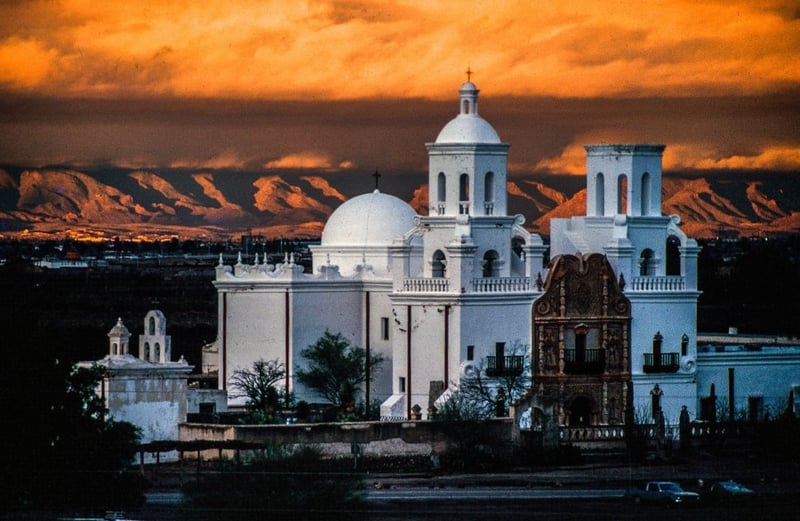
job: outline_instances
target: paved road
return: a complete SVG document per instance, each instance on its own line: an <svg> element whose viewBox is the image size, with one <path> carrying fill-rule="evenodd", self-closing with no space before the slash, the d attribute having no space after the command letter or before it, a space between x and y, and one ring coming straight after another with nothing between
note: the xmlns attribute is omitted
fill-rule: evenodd
<svg viewBox="0 0 800 521"><path fill-rule="evenodd" d="M366 498L370 502L393 501L461 501L475 500L480 501L522 500L541 499L575 499L620 498L624 496L624 489L565 489L502 487L471 487L462 489L442 488L435 488L427 489L419 488L376 490L368 490Z"/></svg>

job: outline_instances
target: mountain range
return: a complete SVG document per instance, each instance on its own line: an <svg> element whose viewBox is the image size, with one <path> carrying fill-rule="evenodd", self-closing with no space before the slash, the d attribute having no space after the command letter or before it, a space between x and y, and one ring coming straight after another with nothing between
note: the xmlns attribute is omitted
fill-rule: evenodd
<svg viewBox="0 0 800 521"><path fill-rule="evenodd" d="M0 238L46 238L105 239L110 237L153 239L168 237L224 239L250 233L268 237L318 238L328 217L344 200L375 188L350 174L289 171L272 174L230 171L144 170L103 169L99 170L51 167L34 169L0 167ZM755 172L665 173L662 182L662 214L681 216L682 228L691 237L708 238L720 235L750 235L800 232L800 177L795 173ZM511 175L508 182L509 214L524 214L527 229L547 236L551 218L585 215L586 193L583 176ZM427 214L427 177L423 172L388 175L381 179L381 190L404 199L420 214Z"/></svg>

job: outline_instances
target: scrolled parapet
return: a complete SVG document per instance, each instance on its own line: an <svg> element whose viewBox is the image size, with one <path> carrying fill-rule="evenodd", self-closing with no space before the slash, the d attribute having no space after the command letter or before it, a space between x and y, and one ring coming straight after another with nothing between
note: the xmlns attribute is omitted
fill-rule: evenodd
<svg viewBox="0 0 800 521"><path fill-rule="evenodd" d="M692 373L696 372L697 364L694 356L681 356L679 366L681 372L686 373Z"/></svg>

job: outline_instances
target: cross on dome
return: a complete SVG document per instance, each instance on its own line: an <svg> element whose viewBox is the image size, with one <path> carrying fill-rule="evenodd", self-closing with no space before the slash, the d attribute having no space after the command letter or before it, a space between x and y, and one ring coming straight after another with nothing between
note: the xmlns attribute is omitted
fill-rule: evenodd
<svg viewBox="0 0 800 521"><path fill-rule="evenodd" d="M473 73L473 72L468 64L468 67L466 71L465 72L467 76L467 81L470 82L471 80L471 76Z"/></svg>

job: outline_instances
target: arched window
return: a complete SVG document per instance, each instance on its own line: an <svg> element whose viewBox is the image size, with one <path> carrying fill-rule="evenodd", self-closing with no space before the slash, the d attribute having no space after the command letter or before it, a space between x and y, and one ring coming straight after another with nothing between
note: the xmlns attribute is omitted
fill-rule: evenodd
<svg viewBox="0 0 800 521"><path fill-rule="evenodd" d="M150 318L149 316L148 327L148 334L151 335L155 335L155 318L151 316Z"/></svg>
<svg viewBox="0 0 800 521"><path fill-rule="evenodd" d="M160 361L160 353L161 355L160 344L158 343L155 344L155 348L154 357L155 361Z"/></svg>
<svg viewBox="0 0 800 521"><path fill-rule="evenodd" d="M483 277L497 277L499 274L499 269L498 262L499 256L496 250L489 250L484 254L483 259L482 266L483 270Z"/></svg>
<svg viewBox="0 0 800 521"><path fill-rule="evenodd" d="M494 173L490 171L486 175L484 179L484 197L485 215L493 215L494 205Z"/></svg>
<svg viewBox="0 0 800 521"><path fill-rule="evenodd" d="M112 343L112 354L116 355L117 353L118 355L118 344L116 343Z"/></svg>
<svg viewBox="0 0 800 521"><path fill-rule="evenodd" d="M650 215L651 207L650 202L650 177L649 173L645 172L642 176L641 183L641 215L645 216Z"/></svg>
<svg viewBox="0 0 800 521"><path fill-rule="evenodd" d="M468 174L461 174L459 181L459 191L460 213L463 214L468 214L469 212L470 193L469 186L469 178Z"/></svg>
<svg viewBox="0 0 800 521"><path fill-rule="evenodd" d="M624 174L619 176L617 182L618 186L617 193L618 200L617 213L622 214L627 214L627 196L628 182L627 178Z"/></svg>
<svg viewBox="0 0 800 521"><path fill-rule="evenodd" d="M604 180L604 176L602 173L598 173L596 177L595 189L595 204L596 208L595 215L605 215L605 199L604 195L605 189Z"/></svg>
<svg viewBox="0 0 800 521"><path fill-rule="evenodd" d="M144 359L149 361L150 359L150 346L149 342L145 342L144 347Z"/></svg>
<svg viewBox="0 0 800 521"><path fill-rule="evenodd" d="M655 260L653 251L650 249L644 249L641 254L639 262L640 262L640 276L655 276Z"/></svg>
<svg viewBox="0 0 800 521"><path fill-rule="evenodd" d="M444 172L439 172L437 179L437 201L442 202L446 201L446 177Z"/></svg>
<svg viewBox="0 0 800 521"><path fill-rule="evenodd" d="M444 277L446 270L446 262L444 253L440 250L436 250L433 255L432 264L432 277Z"/></svg>
<svg viewBox="0 0 800 521"><path fill-rule="evenodd" d="M680 250L680 242L679 238L673 235L670 235L667 240L666 245L666 275L681 275Z"/></svg>

